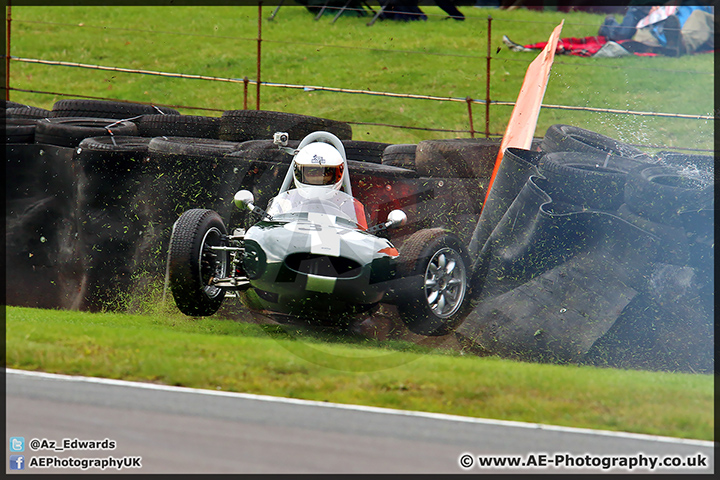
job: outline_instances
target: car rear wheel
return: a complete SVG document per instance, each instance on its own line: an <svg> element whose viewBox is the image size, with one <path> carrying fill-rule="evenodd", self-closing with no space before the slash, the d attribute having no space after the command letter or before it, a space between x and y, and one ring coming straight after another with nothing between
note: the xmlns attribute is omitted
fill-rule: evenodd
<svg viewBox="0 0 720 480"><path fill-rule="evenodd" d="M225 296L225 290L211 285L212 278L224 278L228 276L229 268L229 258L227 252L222 250L213 250L211 246L225 246L227 230L219 214L211 210L203 209L191 209L182 214L173 227L170 241L168 265L170 287L177 306L181 312L189 316L208 316L214 314L219 308Z"/></svg>
<svg viewBox="0 0 720 480"><path fill-rule="evenodd" d="M408 286L397 299L397 308L405 324L411 332L422 335L435 336L448 334L461 322L467 311L469 292L469 258L460 240L454 235L439 228L418 231L406 240L401 247L399 273L406 281Z"/></svg>

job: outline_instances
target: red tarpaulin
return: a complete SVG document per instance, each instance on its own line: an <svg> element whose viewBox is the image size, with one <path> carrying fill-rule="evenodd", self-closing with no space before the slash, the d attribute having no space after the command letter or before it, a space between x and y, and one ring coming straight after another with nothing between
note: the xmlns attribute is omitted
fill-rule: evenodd
<svg viewBox="0 0 720 480"><path fill-rule="evenodd" d="M597 52L607 41L604 36L591 36L578 38L572 37L559 39L557 45L555 52L557 54L569 54L581 56L591 56ZM525 48L536 49L544 49L548 42L533 43L535 44L524 45Z"/></svg>
<svg viewBox="0 0 720 480"><path fill-rule="evenodd" d="M559 38L555 53L558 54L565 54L588 57L595 55L602 47L608 43L607 37L596 35L598 36ZM653 47L646 46L628 38L627 40L619 40L614 42L626 48L628 54L629 53L641 56L656 56L660 54L651 51ZM522 45L523 48L534 50L540 50L545 48L548 42L539 42L531 44ZM706 51L699 51L695 53L710 53L714 50L708 50Z"/></svg>

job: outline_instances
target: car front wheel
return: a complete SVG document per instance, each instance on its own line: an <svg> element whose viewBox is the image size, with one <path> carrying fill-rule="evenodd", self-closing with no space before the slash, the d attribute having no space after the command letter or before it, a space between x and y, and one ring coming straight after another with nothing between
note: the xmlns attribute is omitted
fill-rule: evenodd
<svg viewBox="0 0 720 480"><path fill-rule="evenodd" d="M211 210L201 209L193 209L184 212L174 225L170 241L168 265L170 287L177 306L181 312L189 316L208 316L214 314L219 308L225 296L225 291L212 285L212 278L224 278L228 276L229 262L227 251L211 249L212 246L225 246L227 230L219 214Z"/></svg>

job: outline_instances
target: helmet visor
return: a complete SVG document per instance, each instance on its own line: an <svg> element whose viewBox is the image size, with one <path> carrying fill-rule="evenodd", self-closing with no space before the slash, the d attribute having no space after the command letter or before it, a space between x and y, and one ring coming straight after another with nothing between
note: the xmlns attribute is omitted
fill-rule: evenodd
<svg viewBox="0 0 720 480"><path fill-rule="evenodd" d="M297 181L303 184L320 186L325 185L333 185L339 182L342 178L344 168L343 165L332 166L310 165L297 165L296 163L294 170L294 174Z"/></svg>

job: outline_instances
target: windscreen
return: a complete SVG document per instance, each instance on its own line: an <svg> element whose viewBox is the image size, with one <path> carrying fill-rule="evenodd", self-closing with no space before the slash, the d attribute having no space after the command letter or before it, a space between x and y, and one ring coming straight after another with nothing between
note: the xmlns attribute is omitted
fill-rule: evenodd
<svg viewBox="0 0 720 480"><path fill-rule="evenodd" d="M274 218L281 219L285 216L291 217L301 213L315 213L331 215L348 220L357 225L358 221L354 198L346 193L338 190L314 189L293 189L282 193L272 199L266 212Z"/></svg>

